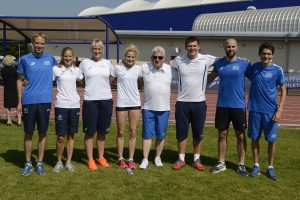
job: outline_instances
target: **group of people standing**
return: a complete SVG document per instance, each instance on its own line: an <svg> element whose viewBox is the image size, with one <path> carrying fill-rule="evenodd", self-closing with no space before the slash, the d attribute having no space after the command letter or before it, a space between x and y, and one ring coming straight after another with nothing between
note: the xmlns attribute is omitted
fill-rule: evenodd
<svg viewBox="0 0 300 200"><path fill-rule="evenodd" d="M167 128L170 109L170 87L172 78L170 65L164 65L165 50L161 47L154 47L152 59L154 65L145 65L144 67L134 64L138 53L137 47L131 45L126 49L122 63L114 67L109 60L102 58L104 47L102 42L96 38L90 45L92 57L81 62L78 69L74 64L74 53L72 49L67 47L62 50L60 63L56 62L53 56L43 52L47 42L47 37L42 33L37 33L32 36L33 52L21 58L18 70L18 111L23 114L25 135L24 140L25 155L26 163L20 175L29 175L33 168L31 160L32 144L32 138L36 123L39 137L38 142L38 159L35 170L37 174L46 174L43 162L52 97L52 80L57 82L57 92L55 106L55 127L57 138L57 162L52 172L59 172L65 168L72 173L75 169L71 162L74 145L74 134L78 132L78 128L80 109L80 98L76 89L76 82L81 81L84 86L84 98L82 106L83 130L85 134L84 141L87 157L87 165L90 170L97 170L97 164L106 167L111 167L104 156L105 136L109 133L113 108L112 94L110 85L117 82L118 91L116 112L118 131L116 140L119 159L118 163L121 168L135 169L134 155L136 140L136 129L140 119L141 111L141 104L138 86L138 81L147 76L144 80L145 90L149 91L144 105L150 110L147 114L148 125L146 124L143 134L149 149L144 151L145 160L148 156L151 145L151 138L158 133L157 145L159 146L155 162L157 166L163 166L160 157ZM129 119L129 158L127 162L123 157L124 137L127 119ZM152 79L164 81L164 91L160 89L161 95L154 94L159 90L157 83ZM67 159L64 165L62 160L64 150L65 135L67 139ZM95 160L93 154L94 138L95 133L98 153ZM158 105L155 101L164 101Z"/></svg>
<svg viewBox="0 0 300 200"><path fill-rule="evenodd" d="M20 58L19 68L18 91L19 96L18 111L23 113L24 123L24 143L26 163L20 175L28 175L33 168L31 160L32 138L36 122L39 136L38 161L36 165L36 174L45 174L43 161L52 97L52 81L56 80L58 93L56 97L55 110L55 126L57 137L57 162L53 172L59 172L64 168L71 172L75 170L71 162L74 145L74 134L78 132L78 127L80 107L80 99L76 89L76 81L81 81L84 86L84 98L82 108L83 130L85 134L84 141L88 161L87 165L90 170L97 170L97 163L104 167L111 167L104 156L105 142L105 136L109 133L113 107L111 84L117 83L117 101L116 105L117 131L116 141L118 157L118 165L122 168L136 169L134 158L137 130L142 111L143 128L142 132L143 144L143 159L139 167L146 170L149 164L148 158L153 137L157 138L155 142L156 155L153 163L159 167L163 166L161 155L163 150L170 112L170 102L171 84L173 79L178 80L178 96L175 108L176 130L179 158L171 168L178 170L185 166L185 152L190 123L193 135L194 160L193 165L199 172L204 170L200 157L206 113L205 91L207 83L211 82L219 75L220 82L216 115L216 127L219 132L218 147L219 161L210 171L214 173L226 170L225 157L229 124L232 120L236 135L239 160L238 173L244 176L249 176L244 164L246 148L245 130L247 126L244 87L245 76L252 81L249 98L249 136L252 140L252 148L255 164L250 175L256 177L260 172L258 159L259 151L259 140L263 129L269 145L269 167L266 174L272 179L276 179L273 167L273 162L277 137L277 125L283 108L285 97L285 89L282 68L272 63L274 48L271 43L263 43L259 51L261 62L257 63L252 66L245 60L239 58L235 55L238 48L235 38L226 40L224 47L226 55L223 59L208 55L199 54L200 42L196 37L188 37L185 42L186 54L178 56L168 64L165 63L165 51L163 47L157 46L152 49L151 62L139 66L135 62L138 55L138 48L132 44L126 48L122 62L113 67L110 61L102 58L103 50L103 43L96 38L91 44L92 57L81 62L78 69L74 64L74 51L68 47L63 49L59 65L52 56L43 52L47 42L47 36L39 32L32 37L34 52ZM123 158L124 141L127 119L129 124L129 157L127 161ZM144 85L144 103L142 109L138 85L138 81ZM64 166L62 162L65 135L67 135L67 160ZM280 106L276 105L276 93L278 84L282 90ZM98 153L95 161L93 153L93 146L95 133ZM214 66L213 72L208 75L208 66ZM23 90L24 80L26 84Z"/></svg>

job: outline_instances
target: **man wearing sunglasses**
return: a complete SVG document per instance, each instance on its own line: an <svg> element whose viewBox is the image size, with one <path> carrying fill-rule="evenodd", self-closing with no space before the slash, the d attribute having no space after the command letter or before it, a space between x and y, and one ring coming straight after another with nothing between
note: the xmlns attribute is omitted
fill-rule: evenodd
<svg viewBox="0 0 300 200"><path fill-rule="evenodd" d="M181 55L176 57L171 63L172 68L176 70L178 74L178 95L175 112L176 126L176 135L178 146L179 158L172 167L173 169L178 170L185 166L185 151L187 143L188 132L190 122L192 127L193 139L194 160L193 165L197 170L201 171L205 170L200 160L201 147L203 135L203 131L206 115L206 110L205 93L208 69L218 58L210 55L203 55L198 52L200 48L199 40L195 37L188 37L185 41L186 54Z"/></svg>
<svg viewBox="0 0 300 200"><path fill-rule="evenodd" d="M165 57L165 50L161 46L157 46L152 49L151 63L146 63L142 65L142 72L144 87L144 103L142 112L143 122L143 130L142 134L143 140L143 159L141 165L138 167L141 169L146 169L149 163L148 161L148 157L151 146L152 138L156 137L155 147L156 149L156 156L154 160L154 164L158 167L162 167L163 165L161 161L161 155L164 145L164 140L166 133L168 125L168 121L170 113L170 88L172 80L172 71L171 66L164 63Z"/></svg>

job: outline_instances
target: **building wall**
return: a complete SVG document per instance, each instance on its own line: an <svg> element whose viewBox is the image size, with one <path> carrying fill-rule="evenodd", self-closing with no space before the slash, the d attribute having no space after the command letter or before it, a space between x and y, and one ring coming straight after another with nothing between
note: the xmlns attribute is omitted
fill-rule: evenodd
<svg viewBox="0 0 300 200"><path fill-rule="evenodd" d="M166 49L166 61L169 61L171 58L185 52L184 43L185 38L140 38L122 37L121 40L123 43L120 47L120 59L124 58L124 50L129 44L133 44L137 46L139 50L138 63L141 63L150 61L151 52L154 46L160 45ZM300 40L288 41L282 40L271 40L275 47L275 53L273 61L283 68L284 72L300 72L300 65L298 60L300 45ZM253 63L259 61L258 53L258 49L263 40L238 39L238 43L239 47L238 56L248 58ZM223 45L225 39L220 39L213 38L209 39L200 39L201 54L209 54L221 57L225 55ZM81 59L91 57L90 46L88 45L67 45L74 49L76 55ZM59 58L60 54L65 45L58 45L48 44L45 51L55 55ZM117 56L117 50L116 45L109 45L109 51L110 59L115 65L117 62L116 60Z"/></svg>
<svg viewBox="0 0 300 200"><path fill-rule="evenodd" d="M107 21L115 30L165 30L188 31L192 30L192 26L194 21L198 15L206 13L215 13L222 12L239 11L246 10L248 6L254 6L258 9L273 8L295 6L300 6L300 0L250 0L245 2L236 2L217 4L206 5L186 7L155 10L149 11L145 11L125 13L100 15L100 17Z"/></svg>

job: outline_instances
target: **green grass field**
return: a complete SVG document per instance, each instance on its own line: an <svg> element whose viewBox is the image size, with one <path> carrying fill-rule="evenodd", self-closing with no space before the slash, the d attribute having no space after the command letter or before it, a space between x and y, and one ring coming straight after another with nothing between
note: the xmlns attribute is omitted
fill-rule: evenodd
<svg viewBox="0 0 300 200"><path fill-rule="evenodd" d="M171 170L171 166L178 156L175 135L175 126L170 124L162 159L165 167L159 168L153 164L154 152L152 147L149 159L151 162L147 170L134 170L134 176L127 175L125 170L119 169L117 163L117 154L115 142L116 132L116 124L112 123L111 132L107 136L106 150L105 155L111 165L109 169L99 167L97 171L89 171L85 164L86 158L83 142L83 134L80 127L80 132L75 137L75 146L73 162L76 168L76 173L70 173L65 170L58 174L51 173L56 162L54 122L50 122L44 163L46 170L46 175L38 175L33 171L29 176L25 177L19 175L24 163L23 138L22 128L15 126L8 128L2 120L0 126L0 199L103 199L221 199L299 199L300 172L300 151L299 147L300 135L299 129L280 129L275 162L275 170L279 177L279 181L273 181L267 178L265 174L267 165L266 142L261 141L261 163L262 175L257 179L249 177L242 177L235 172L237 164L236 141L232 129L228 138L229 144L226 160L227 170L218 174L212 174L208 171L217 161L217 131L211 126L205 127L205 135L201 158L206 170L201 173L190 166L193 159L191 135L189 135L188 146L186 157L187 166L178 171ZM139 127L135 157L137 167L142 159L142 151L141 126ZM248 140L246 163L248 172L253 165L250 147L250 141ZM37 135L35 133L33 147L33 162L37 157ZM124 157L128 157L128 150L126 145Z"/></svg>

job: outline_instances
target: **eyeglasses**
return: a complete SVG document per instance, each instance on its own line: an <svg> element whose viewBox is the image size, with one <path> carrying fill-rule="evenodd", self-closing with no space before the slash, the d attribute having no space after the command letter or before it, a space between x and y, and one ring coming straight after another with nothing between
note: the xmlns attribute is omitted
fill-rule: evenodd
<svg viewBox="0 0 300 200"><path fill-rule="evenodd" d="M165 57L161 56L152 56L152 60L153 58L154 60L158 58L160 60L161 60Z"/></svg>

